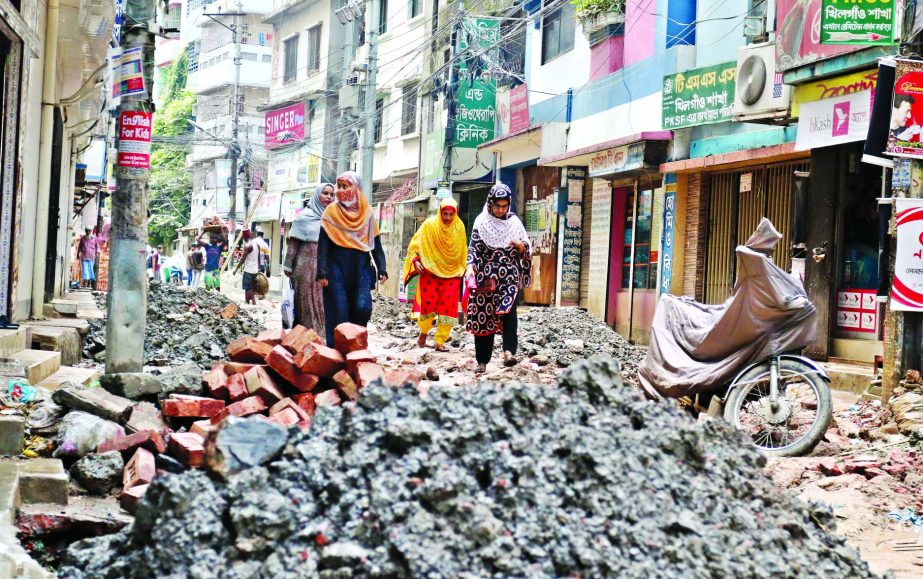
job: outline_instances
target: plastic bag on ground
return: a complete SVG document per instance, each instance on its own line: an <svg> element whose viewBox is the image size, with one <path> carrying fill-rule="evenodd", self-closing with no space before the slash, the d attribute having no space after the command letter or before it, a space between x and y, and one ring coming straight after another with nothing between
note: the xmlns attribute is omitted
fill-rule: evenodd
<svg viewBox="0 0 923 579"><path fill-rule="evenodd" d="M294 325L294 290L291 278L285 275L283 282L283 291L281 307L282 319L282 324L284 329L291 329Z"/></svg>
<svg viewBox="0 0 923 579"><path fill-rule="evenodd" d="M124 429L118 424L81 411L72 411L63 418L58 427L57 448L53 454L54 457L71 457L80 458L96 450L97 446L101 443L112 438L125 435Z"/></svg>

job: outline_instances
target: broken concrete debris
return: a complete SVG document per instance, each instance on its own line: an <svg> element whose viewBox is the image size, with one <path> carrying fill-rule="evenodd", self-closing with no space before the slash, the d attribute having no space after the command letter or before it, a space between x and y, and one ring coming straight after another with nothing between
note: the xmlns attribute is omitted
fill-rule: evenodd
<svg viewBox="0 0 923 579"><path fill-rule="evenodd" d="M122 456L117 450L87 455L79 460L71 467L70 472L72 478L92 494L105 495L119 487L125 466Z"/></svg>
<svg viewBox="0 0 923 579"><path fill-rule="evenodd" d="M195 363L202 369L207 369L225 356L227 345L242 336L255 336L264 329L261 323L247 311L238 311L237 306L222 294L204 289L192 290L164 284L152 284L148 291L147 320L144 359L145 365L164 366L183 361ZM100 362L105 360L105 320L89 320L90 330L86 338L83 353L85 357Z"/></svg>
<svg viewBox="0 0 923 579"><path fill-rule="evenodd" d="M413 387L368 386L353 407L323 408L314 414L309 432L289 428L284 446L279 431L266 439L282 451L256 456L238 453L263 425L255 418L228 421L209 441L242 445L222 454L225 480L212 480L200 471L155 477L136 508L135 525L117 534L72 544L58 573L61 578L181 576L255 577L364 576L758 576L762 575L872 577L867 565L833 533L835 520L831 512L776 491L762 469L767 461L721 421L694 422L672 405L650 403L622 384L619 365L611 360L597 359L571 366L561 377L558 388L538 388L512 383L457 388L433 386L425 398ZM236 468L230 468L229 455L249 457ZM229 435L244 431L234 442Z"/></svg>

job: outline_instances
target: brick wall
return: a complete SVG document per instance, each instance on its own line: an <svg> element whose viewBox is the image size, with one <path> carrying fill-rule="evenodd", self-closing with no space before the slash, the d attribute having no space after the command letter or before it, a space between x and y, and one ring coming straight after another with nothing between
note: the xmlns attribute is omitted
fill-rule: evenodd
<svg viewBox="0 0 923 579"><path fill-rule="evenodd" d="M684 249L682 294L692 297L698 301L704 301L704 273L708 224L709 194L709 176L705 173L695 173L689 175L687 189L686 212L687 217Z"/></svg>

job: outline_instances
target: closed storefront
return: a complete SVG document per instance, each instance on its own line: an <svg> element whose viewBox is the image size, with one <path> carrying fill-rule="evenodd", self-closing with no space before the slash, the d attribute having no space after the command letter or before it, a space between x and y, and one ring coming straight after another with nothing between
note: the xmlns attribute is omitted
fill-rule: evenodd
<svg viewBox="0 0 923 579"><path fill-rule="evenodd" d="M777 265L788 272L791 268L791 255L795 172L808 172L811 162L804 160L709 174L709 194L707 244L704 272L705 302L712 304L721 303L727 299L733 289L736 276L735 246L745 242L755 229L762 217L767 217L784 237L772 257Z"/></svg>

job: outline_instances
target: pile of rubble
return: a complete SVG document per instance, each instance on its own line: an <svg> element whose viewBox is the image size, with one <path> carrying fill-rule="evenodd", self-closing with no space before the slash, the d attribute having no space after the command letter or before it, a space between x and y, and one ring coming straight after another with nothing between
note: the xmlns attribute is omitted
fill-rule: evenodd
<svg viewBox="0 0 923 579"><path fill-rule="evenodd" d="M647 402L633 389L623 387L617 363L598 358L574 365L562 375L558 388L539 388L518 384L485 384L467 389L433 386L425 397L415 388L371 385L355 404L319 409L308 432L289 430L287 440L256 419L230 419L208 440L205 463L212 476L197 472L157 477L138 506L134 525L114 535L78 542L70 547L59 577L219 576L223 577L605 576L872 576L866 565L832 533L836 522L829 510L801 502L775 489L762 471L765 459L722 421L693 422L673 405ZM258 454L252 441L260 436L262 444Z"/></svg>
<svg viewBox="0 0 923 579"><path fill-rule="evenodd" d="M522 306L518 311L519 327L519 355L538 368L548 366L565 368L576 362L597 354L602 354L617 359L622 367L623 378L632 383L637 382L637 367L644 358L645 352L629 343L609 326L581 309L574 307L554 308ZM411 307L393 299L375 294L372 322L377 329L398 338L408 339L406 345L409 349L414 345L410 338L416 338L418 331L416 324L407 317ZM457 348L462 347L473 348L473 340L470 335L462 331L453 331L450 345ZM499 355L502 348L501 340L495 340L495 349Z"/></svg>
<svg viewBox="0 0 923 579"><path fill-rule="evenodd" d="M144 349L144 364L154 366L163 366L184 362L194 362L204 369L208 369L215 361L223 358L226 346L241 335L254 335L263 329L262 323L246 311L240 310L236 304L218 292L204 289L192 289L164 284L152 284L148 291L147 325ZM85 357L100 362L105 361L106 337L106 320L90 320L90 332L86 338L83 352Z"/></svg>

